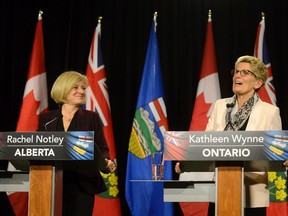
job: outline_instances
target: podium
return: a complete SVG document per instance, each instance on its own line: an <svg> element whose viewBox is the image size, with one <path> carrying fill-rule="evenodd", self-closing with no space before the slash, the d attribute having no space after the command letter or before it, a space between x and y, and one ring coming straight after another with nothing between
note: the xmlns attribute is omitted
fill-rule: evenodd
<svg viewBox="0 0 288 216"><path fill-rule="evenodd" d="M244 172L251 171L284 171L285 169L282 165L283 161L287 159L287 151L288 131L235 131L231 132L225 131L221 132L173 131L167 131L164 136L165 141L164 148L164 160L189 161L195 165L196 161L203 162L214 163L215 173L215 182L214 186L215 192L215 215L221 216L240 215L244 215ZM202 184L197 182L190 181L190 185ZM174 184L174 188L183 183L179 182ZM203 185L212 182L202 182ZM212 198L205 200L211 202ZM174 198L178 197L174 193ZM194 172L193 167L190 171ZM185 188L182 192L184 195ZM175 199L175 202L180 201Z"/></svg>
<svg viewBox="0 0 288 216"><path fill-rule="evenodd" d="M75 170L80 169L89 165L89 169L100 170L105 169L106 164L104 159L97 146L94 146L94 131L73 131L69 132L0 132L0 160L9 160L15 168L21 170L13 172L5 171L1 172L0 179L0 191L29 191L29 197L28 216L48 216L53 215L58 216L62 216L62 185L63 169Z"/></svg>

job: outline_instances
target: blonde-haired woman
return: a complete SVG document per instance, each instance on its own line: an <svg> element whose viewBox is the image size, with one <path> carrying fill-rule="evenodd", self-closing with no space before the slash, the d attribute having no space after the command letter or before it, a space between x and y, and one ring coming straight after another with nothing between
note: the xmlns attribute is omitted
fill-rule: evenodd
<svg viewBox="0 0 288 216"><path fill-rule="evenodd" d="M76 71L66 71L59 76L54 83L51 90L51 98L59 105L59 109L53 110L40 115L39 122L39 131L94 131L94 143L100 150L102 154L106 159L107 166L107 170L111 172L115 171L116 167L115 163L109 159L109 151L103 134L102 125L99 115L95 112L81 109L81 107L86 101L86 89L88 85L87 77ZM97 170L93 171L83 168L83 170L70 171L66 170L63 171L63 196L62 200L63 206L63 215L91 216L93 211L94 199L94 195L107 190L99 173Z"/></svg>

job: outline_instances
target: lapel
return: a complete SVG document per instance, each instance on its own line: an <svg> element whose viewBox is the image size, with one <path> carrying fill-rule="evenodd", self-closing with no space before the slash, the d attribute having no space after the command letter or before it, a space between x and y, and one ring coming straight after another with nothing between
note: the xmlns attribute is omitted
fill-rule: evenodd
<svg viewBox="0 0 288 216"><path fill-rule="evenodd" d="M85 119L85 116L83 111L80 107L79 110L77 112L77 117L76 115L77 119L76 118L77 122L77 130L85 130L85 126L87 125L87 119ZM85 123L86 121L86 125Z"/></svg>
<svg viewBox="0 0 288 216"><path fill-rule="evenodd" d="M51 123L47 124L46 131L56 131L57 127L57 124L59 120L62 120L61 113L61 109L55 109L57 110L50 111L48 115L48 117L46 123L49 122ZM54 118L58 118L59 119L57 119ZM56 119L55 120L54 120L52 119Z"/></svg>
<svg viewBox="0 0 288 216"><path fill-rule="evenodd" d="M252 130L256 130L258 127L258 123L261 117L262 109L262 101L259 99L257 103L255 105L253 109L249 118L249 119L246 129L247 131ZM262 118L261 120L263 120ZM263 124L263 121L262 122Z"/></svg>

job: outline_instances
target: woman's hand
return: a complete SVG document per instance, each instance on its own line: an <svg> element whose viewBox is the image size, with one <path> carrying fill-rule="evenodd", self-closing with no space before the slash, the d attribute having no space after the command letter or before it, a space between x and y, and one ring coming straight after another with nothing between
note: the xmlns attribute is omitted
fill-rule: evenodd
<svg viewBox="0 0 288 216"><path fill-rule="evenodd" d="M109 159L105 158L106 163L107 165L106 164L106 169L110 172L115 172L116 168L117 167L115 162Z"/></svg>
<svg viewBox="0 0 288 216"><path fill-rule="evenodd" d="M287 169L288 166L288 160L286 160L283 164Z"/></svg>
<svg viewBox="0 0 288 216"><path fill-rule="evenodd" d="M180 166L180 162L177 162L175 165L175 172L178 174L182 173L181 172Z"/></svg>

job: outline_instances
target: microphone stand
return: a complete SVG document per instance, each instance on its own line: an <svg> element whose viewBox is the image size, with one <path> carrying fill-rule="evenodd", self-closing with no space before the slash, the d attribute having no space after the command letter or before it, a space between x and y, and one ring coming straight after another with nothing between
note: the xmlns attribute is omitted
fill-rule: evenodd
<svg viewBox="0 0 288 216"><path fill-rule="evenodd" d="M55 121L63 116L64 115L60 114L59 115L55 117L51 120L47 122L38 128L37 131L40 131L43 127L45 132L46 130L48 125Z"/></svg>
<svg viewBox="0 0 288 216"><path fill-rule="evenodd" d="M227 103L226 105L228 112L228 122L225 127L224 130L224 131L228 131L227 130L230 125L234 131L234 128L231 121L231 113L233 109L234 105L233 103Z"/></svg>

